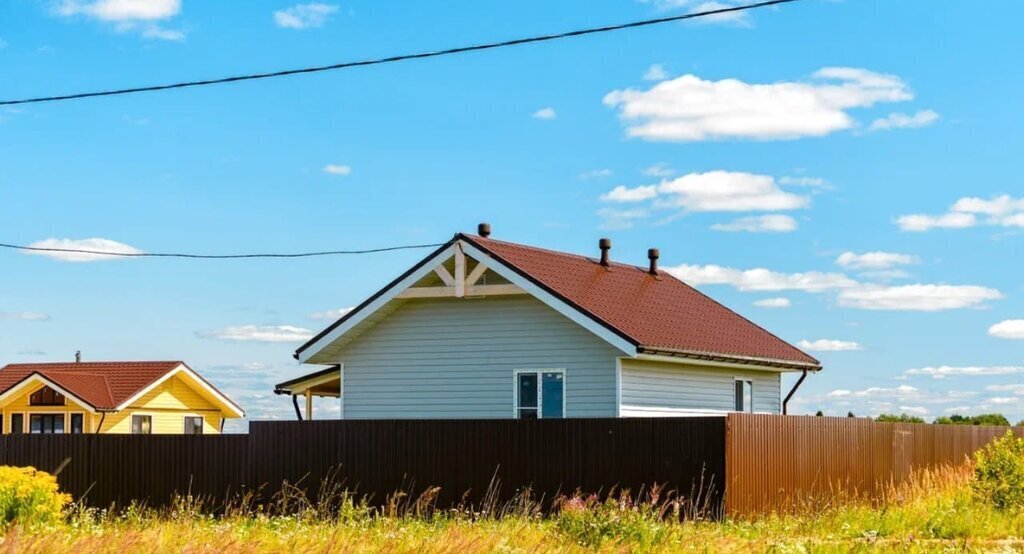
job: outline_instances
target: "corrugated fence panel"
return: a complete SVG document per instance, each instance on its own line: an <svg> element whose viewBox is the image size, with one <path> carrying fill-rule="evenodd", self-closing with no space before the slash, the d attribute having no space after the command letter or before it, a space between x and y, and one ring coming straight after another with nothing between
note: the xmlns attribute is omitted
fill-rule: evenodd
<svg viewBox="0 0 1024 554"><path fill-rule="evenodd" d="M536 499L550 500L561 493L605 493L626 488L636 493L656 483L685 496L703 484L705 496L713 484L708 505L720 512L725 468L725 417L665 419L470 420L368 420L288 422L253 422L248 435L191 436L77 435L0 435L0 464L36 467L57 474L61 487L89 505L103 507L137 502L152 506L165 506L177 495L190 494L204 499L214 507L247 491L258 492L259 500L272 500L286 481L317 499L323 483L342 486L379 505L400 490L409 502L431 487L440 487L436 506L447 507L465 500L479 506L494 482L496 502L512 499L528 488Z"/></svg>
<svg viewBox="0 0 1024 554"><path fill-rule="evenodd" d="M1005 433L1007 427L879 423L863 418L851 418L730 414L727 419L726 458L726 512L732 515L753 515L790 510L810 503L827 502L840 497L857 495L877 499L890 484L902 482L918 470L966 462L971 454ZM1018 436L1024 436L1024 427L1013 429Z"/></svg>

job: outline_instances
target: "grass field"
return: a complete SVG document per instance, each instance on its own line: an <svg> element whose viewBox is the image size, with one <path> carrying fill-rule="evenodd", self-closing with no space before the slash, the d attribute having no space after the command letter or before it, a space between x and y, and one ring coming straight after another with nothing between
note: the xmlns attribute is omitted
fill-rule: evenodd
<svg viewBox="0 0 1024 554"><path fill-rule="evenodd" d="M681 551L726 552L767 551L780 552L893 551L927 552L966 551L1024 551L1024 512L996 510L976 500L970 486L971 470L963 467L922 474L910 482L889 491L884 502L875 506L853 498L827 505L808 503L799 513L749 520L699 521L674 522L662 515L673 510L671 503L633 502L624 497L604 502L579 498L568 500L558 513L544 518L531 509L521 507L490 516L461 512L417 514L415 508L391 515L368 511L351 502L329 514L310 505L297 516L277 517L246 510L220 517L207 516L187 503L163 512L134 509L115 514L92 510L75 510L61 522L27 527L13 525L4 532L0 549L4 552L273 552L618 552L625 551L674 552Z"/></svg>

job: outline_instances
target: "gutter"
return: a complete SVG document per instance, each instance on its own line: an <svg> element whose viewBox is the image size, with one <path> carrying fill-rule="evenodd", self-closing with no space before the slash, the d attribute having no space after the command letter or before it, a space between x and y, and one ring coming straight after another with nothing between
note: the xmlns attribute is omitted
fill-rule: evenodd
<svg viewBox="0 0 1024 554"><path fill-rule="evenodd" d="M816 363L753 357L707 352L701 352L662 348L652 348L641 346L636 349L639 354L659 355L717 362L731 363L745 365L756 365L766 367L772 367L784 369L791 369L816 372L822 369L821 365Z"/></svg>
<svg viewBox="0 0 1024 554"><path fill-rule="evenodd" d="M809 371L805 369L800 377L796 382L783 401L782 408L782 415L788 415L788 403L795 394L798 389L802 384L806 378Z"/></svg>

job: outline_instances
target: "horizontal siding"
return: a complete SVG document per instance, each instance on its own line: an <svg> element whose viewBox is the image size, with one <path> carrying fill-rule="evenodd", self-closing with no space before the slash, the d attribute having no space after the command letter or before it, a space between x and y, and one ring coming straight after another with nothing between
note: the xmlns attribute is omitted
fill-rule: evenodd
<svg viewBox="0 0 1024 554"><path fill-rule="evenodd" d="M711 368L677 363L624 359L622 363L621 396L622 413L626 416L641 416L702 414L733 411L735 407L735 396L734 381L738 378L753 380L754 409L757 413L781 413L780 388L780 375L775 372L721 368Z"/></svg>
<svg viewBox="0 0 1024 554"><path fill-rule="evenodd" d="M349 419L430 418L508 418L513 416L514 369L566 369L566 412L569 417L613 417L616 413L615 359L618 354L615 348L529 295L476 299L426 299L409 301L341 350L335 362L344 364L343 417Z"/></svg>

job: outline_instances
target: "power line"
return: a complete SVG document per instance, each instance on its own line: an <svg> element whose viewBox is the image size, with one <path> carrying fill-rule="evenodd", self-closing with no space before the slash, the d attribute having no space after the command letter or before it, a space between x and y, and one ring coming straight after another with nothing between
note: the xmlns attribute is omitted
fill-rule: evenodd
<svg viewBox="0 0 1024 554"><path fill-rule="evenodd" d="M217 255L180 253L118 252L101 251L95 250L37 247L0 243L0 248L31 252L81 254L116 257L137 258L176 258L199 259L246 259L269 258L303 258L345 255L356 255L416 249L435 248L440 246L444 243L396 246L358 250L343 250L290 253L221 254Z"/></svg>
<svg viewBox="0 0 1024 554"><path fill-rule="evenodd" d="M335 70L444 56L562 39L581 36L649 26L671 22L734 13L797 1L799 0L768 0L752 4L714 9L674 16L636 21L632 22L496 42L424 52L318 66L263 73L249 74L202 80L188 81L168 84L108 90L101 91L0 101L0 106L62 101L95 97L110 96L221 84Z"/></svg>

